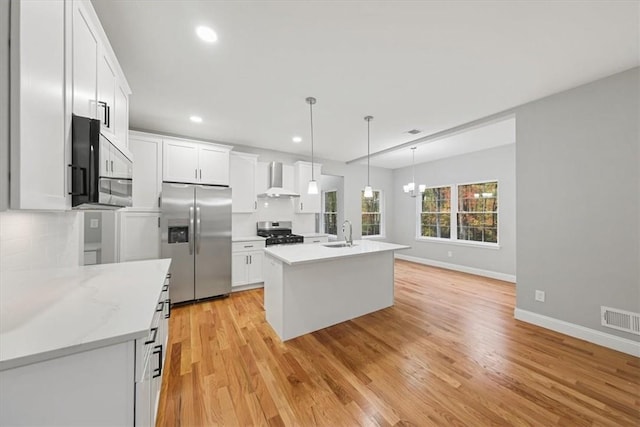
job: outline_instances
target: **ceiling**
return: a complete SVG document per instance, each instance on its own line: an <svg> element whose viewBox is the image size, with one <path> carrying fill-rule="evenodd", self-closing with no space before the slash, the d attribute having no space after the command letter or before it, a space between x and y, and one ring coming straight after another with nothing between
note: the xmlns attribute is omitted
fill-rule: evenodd
<svg viewBox="0 0 640 427"><path fill-rule="evenodd" d="M371 115L371 153L388 149L632 67L640 65L639 1L376 1L196 1L92 0L133 92L130 103L131 128L310 155L309 107L304 98L314 95L314 136L316 157L341 161L354 160L367 154L365 115ZM372 164L393 168L411 164L410 152L405 147L400 152L381 155ZM194 34L197 25L208 25L219 34L215 44L204 43ZM439 156L461 154L440 141ZM202 116L203 123L191 123L190 115ZM302 143L291 142L294 135L303 137ZM407 134L410 129L421 129L420 135Z"/></svg>

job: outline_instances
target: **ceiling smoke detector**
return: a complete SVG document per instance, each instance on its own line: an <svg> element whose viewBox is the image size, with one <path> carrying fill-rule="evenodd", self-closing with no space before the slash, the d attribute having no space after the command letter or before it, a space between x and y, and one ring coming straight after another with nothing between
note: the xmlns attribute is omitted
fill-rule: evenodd
<svg viewBox="0 0 640 427"><path fill-rule="evenodd" d="M414 135L421 133L422 131L417 129L413 129L406 132L407 133Z"/></svg>

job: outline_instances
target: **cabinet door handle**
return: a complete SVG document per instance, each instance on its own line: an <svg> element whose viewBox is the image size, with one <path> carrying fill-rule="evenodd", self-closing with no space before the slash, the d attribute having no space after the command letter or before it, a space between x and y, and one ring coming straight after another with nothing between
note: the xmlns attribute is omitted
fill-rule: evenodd
<svg viewBox="0 0 640 427"><path fill-rule="evenodd" d="M193 170L195 171L195 177L197 180L198 176L198 170L197 169Z"/></svg>
<svg viewBox="0 0 640 427"><path fill-rule="evenodd" d="M160 217L158 217L158 227L159 229L161 225L160 224Z"/></svg>
<svg viewBox="0 0 640 427"><path fill-rule="evenodd" d="M252 255L249 255L249 263L252 264Z"/></svg>
<svg viewBox="0 0 640 427"><path fill-rule="evenodd" d="M247 255L245 255L245 264L248 264L249 263L248 260L249 259Z"/></svg>
<svg viewBox="0 0 640 427"><path fill-rule="evenodd" d="M114 164L113 160L110 161L111 165L111 172L115 171L114 170Z"/></svg>
<svg viewBox="0 0 640 427"><path fill-rule="evenodd" d="M151 344L155 342L157 337L158 329L157 327L151 329L152 334L152 339L149 340L144 343L146 345Z"/></svg>
<svg viewBox="0 0 640 427"><path fill-rule="evenodd" d="M159 355L158 356L158 368L154 368L153 371L153 378L161 377L162 373L162 368L163 350L163 346L162 344L154 347L153 354Z"/></svg>
<svg viewBox="0 0 640 427"><path fill-rule="evenodd" d="M202 171L200 168L199 173L199 177L201 180L202 176Z"/></svg>
<svg viewBox="0 0 640 427"><path fill-rule="evenodd" d="M107 160L105 160L105 168L108 173L109 170L109 161Z"/></svg>
<svg viewBox="0 0 640 427"><path fill-rule="evenodd" d="M158 207L161 207L161 197L158 197Z"/></svg>
<svg viewBox="0 0 640 427"><path fill-rule="evenodd" d="M169 285L167 284L165 284L162 289L162 292L164 292L168 291L169 287Z"/></svg>
<svg viewBox="0 0 640 427"><path fill-rule="evenodd" d="M109 127L109 108L106 102L102 101L98 101L98 105L104 109L104 114L102 124L103 124L107 127Z"/></svg>
<svg viewBox="0 0 640 427"><path fill-rule="evenodd" d="M300 205L300 209L302 212L303 208L303 204L301 201Z"/></svg>
<svg viewBox="0 0 640 427"><path fill-rule="evenodd" d="M69 191L68 194L74 196L88 196L88 188L89 186L88 181L88 177L87 168L80 167L72 164L69 164L70 173L68 187ZM76 192L73 191L73 174L75 170L80 171L81 173L81 180L82 186L80 191Z"/></svg>
<svg viewBox="0 0 640 427"><path fill-rule="evenodd" d="M254 210L257 210L257 201L254 201Z"/></svg>
<svg viewBox="0 0 640 427"><path fill-rule="evenodd" d="M165 315L165 319L169 319L171 316L171 298L165 300L165 301L167 308L167 312Z"/></svg>
<svg viewBox="0 0 640 427"><path fill-rule="evenodd" d="M156 312L160 312L164 311L164 307L165 301L159 301L156 310Z"/></svg>

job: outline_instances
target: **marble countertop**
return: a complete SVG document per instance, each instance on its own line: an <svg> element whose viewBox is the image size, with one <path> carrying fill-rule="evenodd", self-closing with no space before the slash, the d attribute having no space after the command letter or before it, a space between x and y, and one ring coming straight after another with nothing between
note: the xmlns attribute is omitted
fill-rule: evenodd
<svg viewBox="0 0 640 427"><path fill-rule="evenodd" d="M143 337L147 335L162 288L171 263L171 259L163 259L54 269L32 270L2 273L0 291L0 371L20 366Z"/></svg>
<svg viewBox="0 0 640 427"><path fill-rule="evenodd" d="M287 264L292 265L323 261L339 258L355 256L361 256L378 252L392 251L411 248L409 246L383 242L366 240L358 240L354 242L354 246L341 248L332 248L324 246L335 244L341 242L319 243L300 245L279 245L267 247L263 252Z"/></svg>
<svg viewBox="0 0 640 427"><path fill-rule="evenodd" d="M233 236L232 238L232 242L237 242L254 241L267 240L265 239L267 238L255 235L253 236Z"/></svg>

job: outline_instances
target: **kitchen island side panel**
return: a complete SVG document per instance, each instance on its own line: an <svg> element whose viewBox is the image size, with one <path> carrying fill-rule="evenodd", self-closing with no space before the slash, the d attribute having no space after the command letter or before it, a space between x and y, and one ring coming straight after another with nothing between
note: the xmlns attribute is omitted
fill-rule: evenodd
<svg viewBox="0 0 640 427"><path fill-rule="evenodd" d="M279 333L281 339L286 340L349 320L394 305L394 259L392 250L355 257L349 257L296 265L282 264L283 289L282 318L282 333Z"/></svg>

